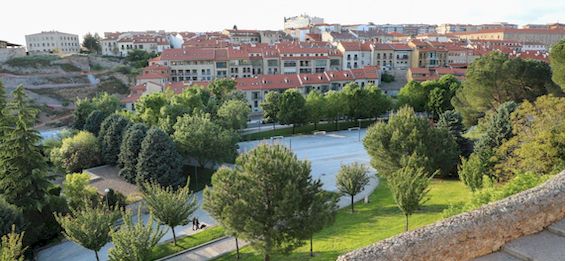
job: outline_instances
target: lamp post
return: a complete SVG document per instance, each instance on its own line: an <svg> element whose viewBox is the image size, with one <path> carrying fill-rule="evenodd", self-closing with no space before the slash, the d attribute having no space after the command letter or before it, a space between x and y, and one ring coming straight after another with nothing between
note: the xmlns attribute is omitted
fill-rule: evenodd
<svg viewBox="0 0 571 261"><path fill-rule="evenodd" d="M107 188L103 191L105 191L105 195L107 207L109 208L109 202L108 195L110 191L110 190L111 189Z"/></svg>

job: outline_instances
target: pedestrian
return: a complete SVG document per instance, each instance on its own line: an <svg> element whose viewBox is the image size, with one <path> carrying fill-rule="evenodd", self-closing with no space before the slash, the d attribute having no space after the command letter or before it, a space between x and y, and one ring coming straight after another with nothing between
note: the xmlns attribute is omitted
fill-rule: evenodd
<svg viewBox="0 0 571 261"><path fill-rule="evenodd" d="M196 224L197 230L200 229L200 223L197 217L196 220Z"/></svg>
<svg viewBox="0 0 571 261"><path fill-rule="evenodd" d="M196 230L197 225L196 220L197 219L193 217L192 222L192 230Z"/></svg>

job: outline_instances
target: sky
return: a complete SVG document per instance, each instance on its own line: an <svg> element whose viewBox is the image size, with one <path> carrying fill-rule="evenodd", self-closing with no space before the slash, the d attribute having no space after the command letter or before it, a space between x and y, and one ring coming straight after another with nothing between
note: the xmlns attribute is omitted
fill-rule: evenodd
<svg viewBox="0 0 571 261"><path fill-rule="evenodd" d="M306 14L324 18L326 23L354 24L372 22L377 24L394 23L427 23L431 24L452 23L479 23L506 22L521 24L564 22L564 0L473 0L469 1L457 0L409 0L401 1L363 0L343 1L331 0L327 1L299 0L276 1L266 0L172 0L168 1L98 0L93 1L63 0L29 0L23 1L7 0L0 3L0 8L3 12L0 18L0 39L25 45L24 35L52 30L83 35L88 32L123 31L157 30L202 32L207 31L219 31L236 25L240 29L282 29L284 17Z"/></svg>

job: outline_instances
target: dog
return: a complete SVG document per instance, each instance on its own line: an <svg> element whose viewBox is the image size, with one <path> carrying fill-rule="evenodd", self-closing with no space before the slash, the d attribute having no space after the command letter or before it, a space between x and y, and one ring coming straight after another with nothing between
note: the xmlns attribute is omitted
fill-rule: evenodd
<svg viewBox="0 0 571 261"><path fill-rule="evenodd" d="M203 229L207 227L207 225L205 224L201 224L199 227L199 229Z"/></svg>

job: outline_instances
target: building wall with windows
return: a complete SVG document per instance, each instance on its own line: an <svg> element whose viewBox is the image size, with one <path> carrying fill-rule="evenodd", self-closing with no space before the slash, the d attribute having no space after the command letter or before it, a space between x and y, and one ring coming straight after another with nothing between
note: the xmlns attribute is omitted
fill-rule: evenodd
<svg viewBox="0 0 571 261"><path fill-rule="evenodd" d="M60 54L70 54L79 53L81 48L78 35L59 32L57 31L48 31L39 33L25 36L27 49L30 54L45 54L49 53Z"/></svg>

